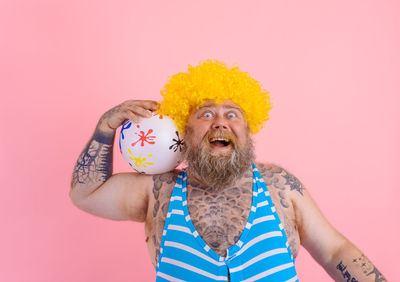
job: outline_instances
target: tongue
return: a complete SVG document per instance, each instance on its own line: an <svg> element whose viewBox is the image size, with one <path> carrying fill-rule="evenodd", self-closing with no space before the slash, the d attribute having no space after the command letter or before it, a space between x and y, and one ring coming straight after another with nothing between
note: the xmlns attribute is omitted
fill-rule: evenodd
<svg viewBox="0 0 400 282"><path fill-rule="evenodd" d="M219 141L215 141L211 143L213 144L212 145L216 146L217 147L225 147L225 144L223 142Z"/></svg>

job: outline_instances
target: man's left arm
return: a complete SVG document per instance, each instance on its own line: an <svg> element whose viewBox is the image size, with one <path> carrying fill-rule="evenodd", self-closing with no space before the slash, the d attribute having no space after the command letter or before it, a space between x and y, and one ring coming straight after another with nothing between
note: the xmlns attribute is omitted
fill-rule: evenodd
<svg viewBox="0 0 400 282"><path fill-rule="evenodd" d="M387 281L383 275L379 271L363 253L353 244L333 227L325 218L311 197L306 189L302 189L301 193L296 193L296 191L291 191L291 197L295 212L297 225L300 237L301 244L312 256L328 273L335 281ZM300 183L294 176L295 182Z"/></svg>

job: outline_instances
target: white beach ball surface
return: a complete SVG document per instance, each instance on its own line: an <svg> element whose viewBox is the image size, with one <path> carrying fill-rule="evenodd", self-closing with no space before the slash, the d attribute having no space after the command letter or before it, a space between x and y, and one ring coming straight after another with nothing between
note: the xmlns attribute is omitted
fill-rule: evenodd
<svg viewBox="0 0 400 282"><path fill-rule="evenodd" d="M174 122L170 117L154 113L151 118L141 118L140 122L136 123L131 120L127 120L122 126L119 138L119 145L121 153L125 161L135 170L140 173L151 174L161 174L175 169L183 160L183 152L184 146L183 141Z"/></svg>

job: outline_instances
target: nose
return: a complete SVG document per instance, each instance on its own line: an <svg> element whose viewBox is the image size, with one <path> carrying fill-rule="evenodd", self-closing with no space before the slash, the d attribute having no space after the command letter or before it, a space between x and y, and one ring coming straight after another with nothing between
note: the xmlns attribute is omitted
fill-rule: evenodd
<svg viewBox="0 0 400 282"><path fill-rule="evenodd" d="M221 130L227 130L228 128L227 123L225 119L221 117L217 117L214 121L212 127L214 128L212 129Z"/></svg>

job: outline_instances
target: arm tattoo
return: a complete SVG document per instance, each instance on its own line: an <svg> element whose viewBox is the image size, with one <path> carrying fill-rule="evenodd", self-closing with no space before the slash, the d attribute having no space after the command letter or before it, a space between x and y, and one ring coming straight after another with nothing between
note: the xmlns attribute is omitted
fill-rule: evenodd
<svg viewBox="0 0 400 282"><path fill-rule="evenodd" d="M363 253L360 257L353 259L353 263L355 263L359 265L362 269L363 273L367 276L374 275L375 279L375 282L380 282L387 281L384 277L379 271L369 260Z"/></svg>
<svg viewBox="0 0 400 282"><path fill-rule="evenodd" d="M265 178L266 186L274 188L279 196L281 206L288 209L290 205L290 201L286 192L288 187L290 192L294 190L299 192L303 197L303 190L305 189L301 182L293 175L289 173L285 170L279 167L274 165L270 165L266 166L262 164L257 166L260 172Z"/></svg>
<svg viewBox="0 0 400 282"><path fill-rule="evenodd" d="M350 274L348 270L347 271L347 266L346 266L340 261L338 265L336 267L342 274L343 278L348 279L345 281L350 282L358 282L358 280Z"/></svg>
<svg viewBox="0 0 400 282"><path fill-rule="evenodd" d="M303 195L302 190L303 192L304 187L298 179L293 175L287 172L282 176L286 179L286 185L289 185L291 191L294 190L298 191L303 197Z"/></svg>
<svg viewBox="0 0 400 282"><path fill-rule="evenodd" d="M98 130L96 130L92 138L78 159L72 176L71 187L77 184L102 183L106 181L112 174L113 149L113 145L115 134L108 135Z"/></svg>

